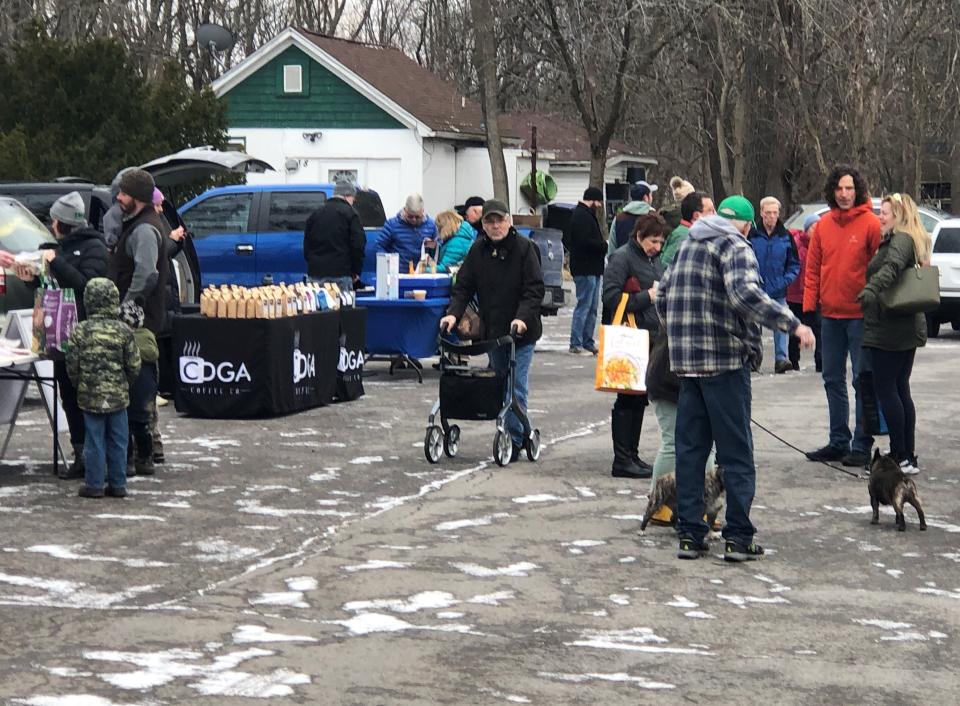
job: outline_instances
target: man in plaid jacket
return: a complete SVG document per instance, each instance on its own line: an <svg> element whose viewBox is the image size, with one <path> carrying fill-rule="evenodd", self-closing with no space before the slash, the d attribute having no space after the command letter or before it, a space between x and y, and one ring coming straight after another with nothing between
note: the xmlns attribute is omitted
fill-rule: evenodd
<svg viewBox="0 0 960 706"><path fill-rule="evenodd" d="M704 474L706 461L714 442L726 492L725 559L736 562L760 558L764 550L752 540L756 530L748 518L755 492L755 471L751 430L751 390L750 369L758 370L762 357L761 325L797 336L805 348L816 342L810 328L801 324L788 308L771 299L762 289L756 258L746 238L756 217L753 206L742 196L730 196L718 205L717 214L697 220L660 284L656 304L668 334L671 368L681 379L676 430L676 480L678 507L679 558L694 559L709 551L705 539L709 529L704 519Z"/></svg>

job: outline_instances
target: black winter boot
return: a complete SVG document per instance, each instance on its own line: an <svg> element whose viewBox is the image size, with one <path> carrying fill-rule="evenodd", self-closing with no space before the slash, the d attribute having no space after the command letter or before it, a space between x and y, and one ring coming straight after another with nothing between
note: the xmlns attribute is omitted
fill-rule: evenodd
<svg viewBox="0 0 960 706"><path fill-rule="evenodd" d="M643 470L652 472L652 465L648 463L639 457L639 442L642 430L645 407L641 406L634 410L631 422L631 432L630 439L631 457L634 463Z"/></svg>
<svg viewBox="0 0 960 706"><path fill-rule="evenodd" d="M616 477L642 479L650 478L652 474L651 470L642 468L633 461L631 444L633 429L633 410L621 410L613 409L611 416L611 431L614 453L614 458L611 475Z"/></svg>
<svg viewBox="0 0 960 706"><path fill-rule="evenodd" d="M73 444L74 460L69 466L65 465L59 468L58 477L61 479L66 480L84 478L85 474L85 467L83 459L83 444Z"/></svg>

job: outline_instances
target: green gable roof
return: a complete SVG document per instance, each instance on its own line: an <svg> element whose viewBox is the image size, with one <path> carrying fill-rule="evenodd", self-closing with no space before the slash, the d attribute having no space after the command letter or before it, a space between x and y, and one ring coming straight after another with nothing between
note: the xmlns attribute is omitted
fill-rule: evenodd
<svg viewBox="0 0 960 706"><path fill-rule="evenodd" d="M221 99L227 102L228 125L232 128L301 128L404 129L403 125L296 47L290 47L223 95ZM283 66L296 64L302 67L303 93L286 95L283 90Z"/></svg>

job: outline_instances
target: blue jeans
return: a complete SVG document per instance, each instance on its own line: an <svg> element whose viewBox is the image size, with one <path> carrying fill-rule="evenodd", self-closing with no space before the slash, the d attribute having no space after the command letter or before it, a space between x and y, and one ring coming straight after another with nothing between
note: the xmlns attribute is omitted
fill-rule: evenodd
<svg viewBox="0 0 960 706"><path fill-rule="evenodd" d="M823 377L829 412L829 445L846 451L851 449L855 451L869 453L874 439L863 432L859 376L861 369L863 319L842 319L823 317L821 322ZM855 398L855 427L852 435L849 426L849 403L846 379L847 359L848 354L851 362Z"/></svg>
<svg viewBox="0 0 960 706"><path fill-rule="evenodd" d="M573 279L575 284L577 303L573 313L570 338L570 348L595 349L594 333L596 329L600 276L574 276Z"/></svg>
<svg viewBox="0 0 960 706"><path fill-rule="evenodd" d="M88 488L97 489L103 488L106 474L108 485L114 488L125 488L126 481L128 432L127 409L104 414L84 412L85 429L86 433L84 447L85 483Z"/></svg>
<svg viewBox="0 0 960 706"><path fill-rule="evenodd" d="M723 479L726 492L726 520L723 530L723 537L747 544L751 542L756 530L749 517L755 491L756 473L753 458L753 446L750 425L752 395L749 369L745 368L708 377L681 377L675 436L676 452L676 481L678 505L677 534L703 541L709 529L703 517L705 511L704 494L705 467L712 445L716 443L716 462L723 470Z"/></svg>
<svg viewBox="0 0 960 706"><path fill-rule="evenodd" d="M788 349L790 334L789 334L778 329L774 329L773 333L775 357L775 361L788 361ZM775 300L781 305L786 306L786 302L785 298L780 298Z"/></svg>
<svg viewBox="0 0 960 706"><path fill-rule="evenodd" d="M521 345L516 348L516 359L515 398L526 414L528 397L528 377L534 351L534 344ZM494 350L488 354L490 367L499 372L507 373L509 366L509 349L502 347ZM515 445L522 446L524 441L523 427L515 412L511 411L506 414L506 426Z"/></svg>

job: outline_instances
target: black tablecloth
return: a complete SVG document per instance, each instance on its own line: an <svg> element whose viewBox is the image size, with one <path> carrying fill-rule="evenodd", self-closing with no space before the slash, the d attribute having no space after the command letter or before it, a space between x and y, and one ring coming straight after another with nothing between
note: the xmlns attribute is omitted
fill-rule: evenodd
<svg viewBox="0 0 960 706"><path fill-rule="evenodd" d="M217 418L246 418L287 414L330 403L340 390L340 399L354 399L362 394L362 358L350 368L351 351L363 351L366 313L363 309L346 309L342 311L328 311L275 319L220 319L192 315L175 317L173 327L173 349L177 359L175 402L177 411L195 416Z"/></svg>

